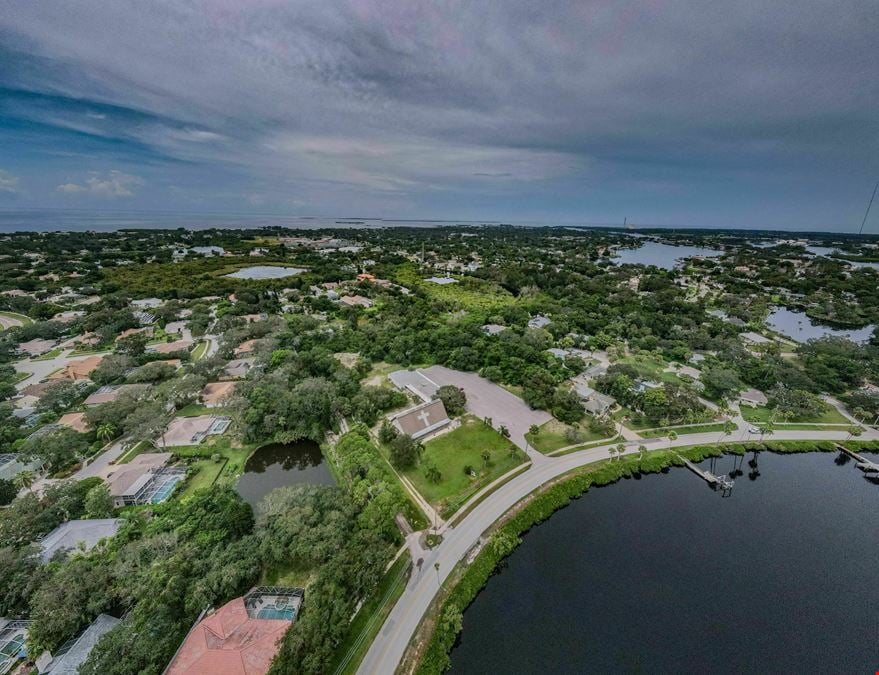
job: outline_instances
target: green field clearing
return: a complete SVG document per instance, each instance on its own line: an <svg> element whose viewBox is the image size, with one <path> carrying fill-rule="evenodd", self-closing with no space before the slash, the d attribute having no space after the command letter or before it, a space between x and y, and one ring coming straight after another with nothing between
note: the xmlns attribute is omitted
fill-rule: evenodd
<svg viewBox="0 0 879 675"><path fill-rule="evenodd" d="M798 418L784 419L772 409L763 406L757 407L753 407L741 404L740 408L743 418L747 421L753 423L769 423L774 417L777 424L795 422L817 424L850 424L850 421L841 414L833 407L829 405L825 405L824 412L818 416L809 418Z"/></svg>
<svg viewBox="0 0 879 675"><path fill-rule="evenodd" d="M197 490L209 487L214 484L220 475L227 461L224 457L219 462L209 459L199 459L188 467L195 472L189 477L184 490L181 494L181 498L192 494Z"/></svg>
<svg viewBox="0 0 879 675"><path fill-rule="evenodd" d="M442 503L458 505L473 493L527 460L525 454L493 429L474 417L468 415L462 418L460 427L427 442L419 466L403 473L427 501L436 506ZM442 475L441 482L434 484L425 478L425 467L434 464ZM477 479L464 474L464 466L470 466L477 474ZM489 465L485 467L481 454L484 450L490 452Z"/></svg>
<svg viewBox="0 0 879 675"><path fill-rule="evenodd" d="M459 283L443 285L432 283L423 279L416 266L411 264L405 264L398 267L395 275L396 281L406 287L422 289L434 298L447 301L456 307L468 310L486 310L515 303L517 298L498 285L473 277L459 277Z"/></svg>
<svg viewBox="0 0 879 675"><path fill-rule="evenodd" d="M49 360L54 358L60 355L64 351L61 347L56 347L45 353L37 357L32 358L33 361L40 361Z"/></svg>
<svg viewBox="0 0 879 675"><path fill-rule="evenodd" d="M560 422L556 419L552 419L541 426L537 436L526 432L525 437L529 444L542 453L546 454L574 444L588 443L602 438L602 435L591 431L586 425L582 428L575 428ZM570 429L575 429L580 435L580 440L571 443L566 436L566 432Z"/></svg>

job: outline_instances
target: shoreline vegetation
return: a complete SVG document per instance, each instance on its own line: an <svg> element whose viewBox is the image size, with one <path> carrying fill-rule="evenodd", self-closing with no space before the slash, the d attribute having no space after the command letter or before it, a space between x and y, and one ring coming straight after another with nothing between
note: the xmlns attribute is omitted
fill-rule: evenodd
<svg viewBox="0 0 879 675"><path fill-rule="evenodd" d="M422 675L437 675L446 671L451 665L449 655L463 626L463 614L502 563L522 542L521 536L594 487L604 487L635 475L665 472L672 467L684 467L683 461L676 455L681 455L694 462L726 454L743 455L748 452L770 452L781 454L836 451L838 443L831 441L744 441L691 446L652 452L642 459L635 455L616 460L604 460L578 468L553 480L525 497L510 511L487 530L483 547L471 564L459 561L424 616L410 643L398 672ZM851 441L841 444L853 450L879 450L879 441Z"/></svg>

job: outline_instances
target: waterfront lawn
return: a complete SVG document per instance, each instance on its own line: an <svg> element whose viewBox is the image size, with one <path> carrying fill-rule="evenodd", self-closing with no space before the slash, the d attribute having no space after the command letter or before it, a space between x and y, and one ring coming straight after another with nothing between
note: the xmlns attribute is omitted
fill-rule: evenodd
<svg viewBox="0 0 879 675"><path fill-rule="evenodd" d="M243 471L244 466L248 458L257 447L249 444L234 445L228 437L223 437L198 445L173 447L168 449L176 456L183 458L187 457L210 458L216 453L227 460L217 478L219 482L226 484L232 484Z"/></svg>
<svg viewBox="0 0 879 675"><path fill-rule="evenodd" d="M603 434L598 434L592 431L586 425L582 428L571 427L553 418L541 426L538 434L534 435L526 432L525 437L528 443L540 452L546 454L571 445L586 443L603 438ZM567 439L566 432L570 429L574 429L580 434L580 440L573 443Z"/></svg>
<svg viewBox="0 0 879 675"><path fill-rule="evenodd" d="M461 426L427 442L419 465L403 473L427 501L436 507L442 503L459 505L474 492L527 460L525 454L495 430L473 416L467 415L461 419ZM432 465L437 467L442 479L437 483L429 482L425 475L426 468ZM464 466L470 466L477 474L476 479L464 473ZM489 451L489 464L485 465L481 456L484 451Z"/></svg>
<svg viewBox="0 0 879 675"><path fill-rule="evenodd" d="M192 495L197 490L208 487L214 484L220 475L226 463L225 458L221 458L219 462L212 459L199 459L189 465L189 469L193 472L189 477L184 490L181 494L181 498Z"/></svg>
<svg viewBox="0 0 879 675"><path fill-rule="evenodd" d="M770 422L774 415L776 423L799 423L822 424L850 424L849 420L842 415L832 406L828 404L824 404L824 410L820 415L811 417L784 419L777 415L773 409L762 406L756 407L741 405L740 408L743 418L747 421L755 424L764 424Z"/></svg>

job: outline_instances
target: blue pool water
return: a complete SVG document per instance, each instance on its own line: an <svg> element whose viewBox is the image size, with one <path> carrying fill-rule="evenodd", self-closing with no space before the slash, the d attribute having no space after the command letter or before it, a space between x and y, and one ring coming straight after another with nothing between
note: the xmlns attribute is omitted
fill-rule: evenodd
<svg viewBox="0 0 879 675"><path fill-rule="evenodd" d="M150 503L155 504L161 503L167 499L173 491L177 484L183 479L184 475L180 475L169 478L167 482L160 487L150 500Z"/></svg>
<svg viewBox="0 0 879 675"><path fill-rule="evenodd" d="M292 607L287 609L266 608L260 609L257 613L257 618L262 619L281 619L291 621L295 618L295 611Z"/></svg>

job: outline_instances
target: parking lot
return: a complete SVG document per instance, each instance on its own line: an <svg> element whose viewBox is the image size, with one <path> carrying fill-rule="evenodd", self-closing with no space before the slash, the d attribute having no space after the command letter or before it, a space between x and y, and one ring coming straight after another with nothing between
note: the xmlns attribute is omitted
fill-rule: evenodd
<svg viewBox="0 0 879 675"><path fill-rule="evenodd" d="M511 434L510 439L519 447L525 450L526 446L524 435L532 424L540 426L551 419L551 415L544 411L533 410L519 398L505 389L474 373L458 371L441 366L432 366L418 371L438 386L453 385L461 388L466 392L468 410L479 418L488 417L492 419L494 427L506 426Z"/></svg>

